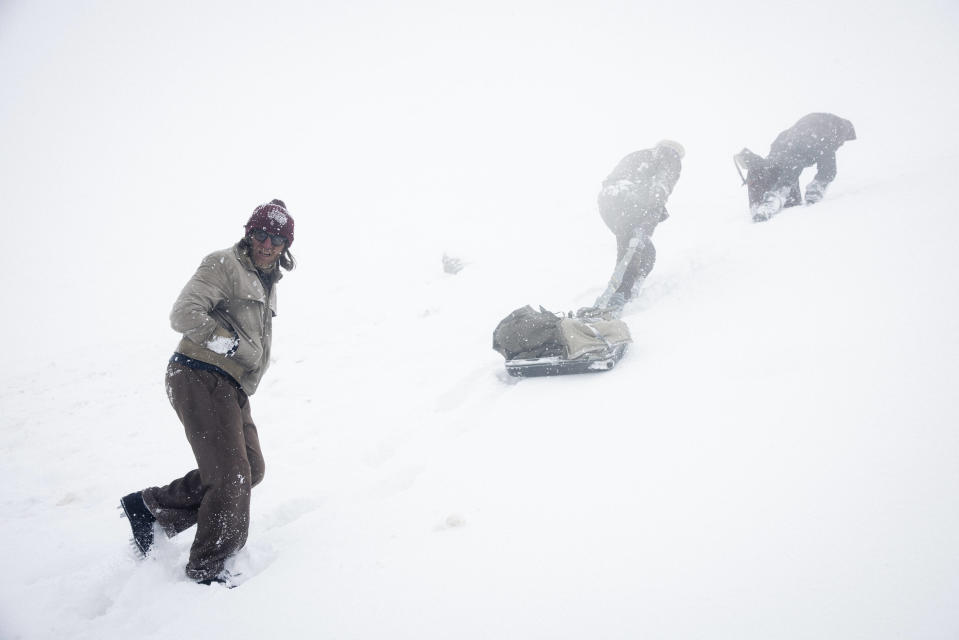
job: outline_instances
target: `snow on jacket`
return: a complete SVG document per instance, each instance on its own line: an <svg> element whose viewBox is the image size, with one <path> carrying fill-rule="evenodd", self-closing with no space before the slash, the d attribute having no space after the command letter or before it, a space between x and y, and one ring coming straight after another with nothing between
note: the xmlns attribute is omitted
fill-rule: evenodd
<svg viewBox="0 0 959 640"><path fill-rule="evenodd" d="M679 156L673 151L658 147L634 152L624 157L604 181L601 196L612 197L624 195L636 206L647 209L664 209L667 200L680 176L681 164Z"/></svg>
<svg viewBox="0 0 959 640"><path fill-rule="evenodd" d="M625 156L616 166L604 182L598 197L599 212L607 226L618 236L630 236L639 227L649 236L657 225L668 217L665 204L680 176L681 162L679 155L673 150L658 147L637 151Z"/></svg>
<svg viewBox="0 0 959 640"><path fill-rule="evenodd" d="M253 394L269 365L272 334L272 318L276 313L276 282L283 276L275 266L266 282L270 285L265 287L247 251L238 244L232 247L206 256L194 275L185 286L174 304L170 317L172 329L184 335L175 351L192 359L216 366L234 378L248 395ZM222 338L236 339L234 351L221 348Z"/></svg>

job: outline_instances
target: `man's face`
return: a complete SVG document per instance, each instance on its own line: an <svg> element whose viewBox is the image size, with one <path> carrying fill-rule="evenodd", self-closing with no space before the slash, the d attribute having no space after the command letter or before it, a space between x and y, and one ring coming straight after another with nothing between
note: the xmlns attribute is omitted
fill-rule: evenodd
<svg viewBox="0 0 959 640"><path fill-rule="evenodd" d="M262 269L269 269L274 265L282 253L287 242L283 236L271 235L261 230L250 233L251 249L251 257L256 266Z"/></svg>

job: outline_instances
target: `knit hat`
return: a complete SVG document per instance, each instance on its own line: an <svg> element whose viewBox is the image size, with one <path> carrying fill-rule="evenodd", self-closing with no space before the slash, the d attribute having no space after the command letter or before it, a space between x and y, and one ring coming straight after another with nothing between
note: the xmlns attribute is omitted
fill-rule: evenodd
<svg viewBox="0 0 959 640"><path fill-rule="evenodd" d="M679 143L673 140L665 139L660 141L656 145L656 147L664 147L675 151L679 156L681 160L684 156L685 152L683 146Z"/></svg>
<svg viewBox="0 0 959 640"><path fill-rule="evenodd" d="M257 206L246 225L245 229L248 236L255 231L261 230L273 235L279 235L286 238L286 249L292 245L294 238L294 220L288 211L284 202L278 199L273 199L268 203Z"/></svg>

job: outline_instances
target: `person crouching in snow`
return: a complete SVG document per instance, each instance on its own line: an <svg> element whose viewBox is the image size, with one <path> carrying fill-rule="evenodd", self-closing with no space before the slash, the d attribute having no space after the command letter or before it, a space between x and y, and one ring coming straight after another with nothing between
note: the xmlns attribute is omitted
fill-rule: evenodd
<svg viewBox="0 0 959 640"><path fill-rule="evenodd" d="M746 148L734 156L737 167L748 170L745 182L747 186L751 214L754 221L759 222L767 220L785 207L795 206L802 202L799 185L799 177L804 169L815 164L817 168L816 176L805 189L805 204L814 204L822 199L826 189L836 176L836 152L844 142L857 139L854 128L850 121L828 113L812 113L801 118L795 125L779 134L772 144L768 156L764 159Z"/></svg>
<svg viewBox="0 0 959 640"><path fill-rule="evenodd" d="M656 253L651 237L657 225L668 217L666 202L680 176L684 148L679 143L671 140L662 140L653 148L636 151L623 158L604 181L598 197L599 212L606 226L615 234L617 242L617 268L623 260L633 239L638 240L633 258L629 262L618 286L607 300L608 291L597 300L595 306L599 308L618 308L637 296L642 283L654 266Z"/></svg>
<svg viewBox="0 0 959 640"><path fill-rule="evenodd" d="M169 537L198 525L186 569L187 577L201 584L230 584L224 561L244 546L248 532L251 489L263 479L265 466L249 403L269 365L277 283L282 276L280 269L290 271L296 264L289 250L294 238L294 221L282 200L275 199L256 208L245 225L245 235L235 246L208 255L177 298L170 316L172 328L183 335L166 369L167 396L183 425L198 467L163 487L151 487L123 496L120 504L131 525L135 545L145 557L154 543L154 522Z"/></svg>

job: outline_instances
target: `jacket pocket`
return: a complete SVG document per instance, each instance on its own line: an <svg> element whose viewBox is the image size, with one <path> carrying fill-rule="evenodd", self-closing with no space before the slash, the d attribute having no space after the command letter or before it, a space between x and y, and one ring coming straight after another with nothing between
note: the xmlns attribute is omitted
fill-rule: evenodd
<svg viewBox="0 0 959 640"><path fill-rule="evenodd" d="M237 348L232 358L242 365L245 370L249 372L259 368L263 352L262 346L245 336L240 334Z"/></svg>

